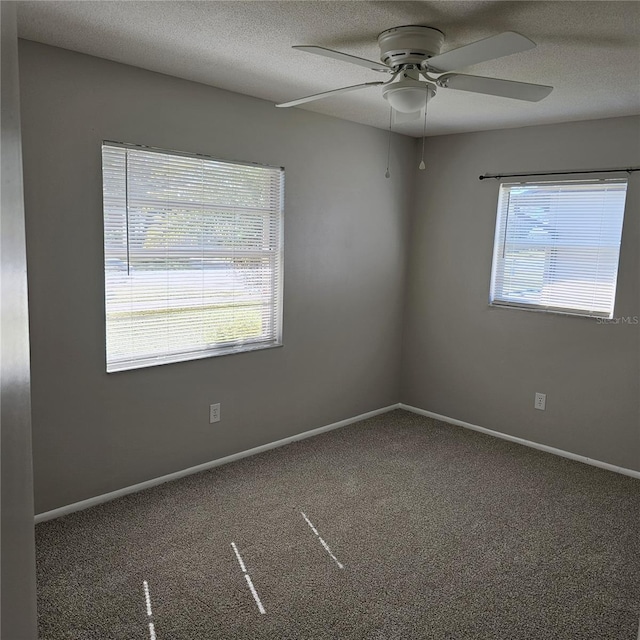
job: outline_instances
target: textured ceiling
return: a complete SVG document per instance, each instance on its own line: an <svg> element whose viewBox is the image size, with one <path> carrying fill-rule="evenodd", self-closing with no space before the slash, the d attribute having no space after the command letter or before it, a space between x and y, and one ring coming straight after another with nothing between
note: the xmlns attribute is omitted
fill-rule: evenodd
<svg viewBox="0 0 640 640"><path fill-rule="evenodd" d="M440 90L429 107L428 135L640 114L640 2L555 1L439 2L301 1L275 2L258 0L248 2L114 1L91 2L27 1L18 3L19 31L21 37L262 98L274 103L353 84L381 80L379 72L290 49L294 44L316 44L378 61L377 33L406 23L436 27L446 33L444 51L508 30L520 32L537 43L537 49L459 70L468 73L555 86L553 93L539 104L449 90ZM389 109L378 87L340 95L298 107L381 128L388 125ZM417 136L423 134L421 121L394 126L395 131Z"/></svg>

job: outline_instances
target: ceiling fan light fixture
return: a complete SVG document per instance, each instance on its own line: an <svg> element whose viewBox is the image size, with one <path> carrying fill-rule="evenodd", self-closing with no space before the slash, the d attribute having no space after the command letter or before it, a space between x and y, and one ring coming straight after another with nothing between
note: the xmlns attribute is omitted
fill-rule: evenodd
<svg viewBox="0 0 640 640"><path fill-rule="evenodd" d="M534 42L515 32L505 32L440 53L444 40L444 33L435 28L418 25L406 25L388 29L378 35L381 63L315 45L296 45L294 49L346 62L392 75L389 81L367 82L322 92L275 105L279 107L293 107L340 94L375 86L384 86L383 96L390 104L392 113L410 115L419 114L438 88L451 89L533 102L543 99L553 90L551 86L541 85L501 79L460 74L455 70L472 65L526 51L536 46ZM438 77L431 77L429 73L435 73ZM428 82L420 82L421 76Z"/></svg>
<svg viewBox="0 0 640 640"><path fill-rule="evenodd" d="M411 80L404 80L392 84L384 88L383 92L383 96L394 110L403 113L413 113L423 109L426 101L432 98L435 94L435 88L431 85L422 82Z"/></svg>

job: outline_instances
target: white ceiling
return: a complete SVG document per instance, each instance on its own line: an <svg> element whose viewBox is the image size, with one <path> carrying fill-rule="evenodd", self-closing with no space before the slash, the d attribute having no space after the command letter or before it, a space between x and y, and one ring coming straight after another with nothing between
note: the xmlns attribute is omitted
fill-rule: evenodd
<svg viewBox="0 0 640 640"><path fill-rule="evenodd" d="M537 49L460 70L469 73L555 86L551 95L537 104L450 90L440 90L429 107L428 135L640 114L640 2L557 1L417 2L393 1L211 1L53 1L19 1L19 33L21 37L262 98L275 103L348 85L381 80L379 72L290 49L294 44L315 44L378 61L377 33L406 23L436 27L446 33L444 51L508 30L520 32L537 43ZM388 127L389 109L378 87L340 95L298 107L381 128ZM395 126L394 130L414 136L422 135L421 121Z"/></svg>

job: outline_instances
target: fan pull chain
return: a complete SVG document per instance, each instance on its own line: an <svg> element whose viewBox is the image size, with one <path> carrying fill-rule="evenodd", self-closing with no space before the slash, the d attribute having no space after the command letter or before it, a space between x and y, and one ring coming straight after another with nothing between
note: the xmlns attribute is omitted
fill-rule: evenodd
<svg viewBox="0 0 640 640"><path fill-rule="evenodd" d="M385 178L390 178L390 173L389 169L390 159L391 137L392 127L392 118L393 110L390 106L389 129L388 142L387 165L385 174Z"/></svg>
<svg viewBox="0 0 640 640"><path fill-rule="evenodd" d="M423 129L422 148L422 154L421 161L419 165L419 170L425 170L426 166L424 160L424 153L426 132L427 114L427 109L429 96L428 91L429 93L429 86L427 83L426 88L425 109Z"/></svg>

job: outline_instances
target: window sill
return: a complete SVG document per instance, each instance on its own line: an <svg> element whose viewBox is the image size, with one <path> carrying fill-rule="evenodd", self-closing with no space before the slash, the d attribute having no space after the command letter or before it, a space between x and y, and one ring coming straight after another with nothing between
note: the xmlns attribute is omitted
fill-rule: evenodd
<svg viewBox="0 0 640 640"><path fill-rule="evenodd" d="M574 311L566 311L548 308L523 306L514 304L489 303L487 307L491 310L497 309L506 310L513 310L531 312L549 315L579 318L587 320L597 320L602 321L611 319L609 316L604 316L590 315Z"/></svg>
<svg viewBox="0 0 640 640"><path fill-rule="evenodd" d="M282 342L273 344L243 345L209 351L201 351L185 354L177 354L174 356L160 356L132 362L115 363L107 366L106 373L109 374L116 373L170 364L174 364L215 357L246 353L282 347Z"/></svg>

